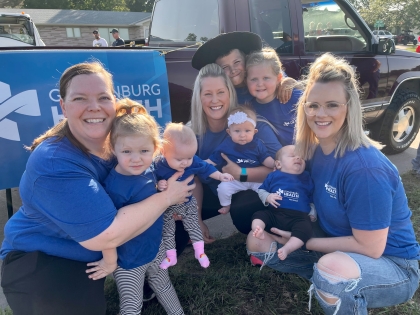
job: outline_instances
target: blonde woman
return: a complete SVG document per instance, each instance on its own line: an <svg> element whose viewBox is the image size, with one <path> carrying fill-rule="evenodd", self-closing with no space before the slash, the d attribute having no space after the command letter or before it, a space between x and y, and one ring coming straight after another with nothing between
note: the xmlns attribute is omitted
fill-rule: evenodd
<svg viewBox="0 0 420 315"><path fill-rule="evenodd" d="M408 301L414 294L419 284L418 263L420 247L416 240L410 217L411 213L400 177L396 168L378 149L378 145L365 136L362 127L362 116L358 90L354 71L347 62L325 53L312 64L308 77L305 90L298 104L296 128L296 153L308 161L308 168L314 183L314 200L320 226L328 237L309 239L305 248L314 252L295 251L282 263L273 248L280 249L290 236L287 232L275 229L271 231L283 237L269 235L263 241L249 235L247 245L250 253L262 259L266 258L266 265L280 271L296 273L312 280L309 292L314 294L326 314L367 314L367 309L394 305Z"/></svg>

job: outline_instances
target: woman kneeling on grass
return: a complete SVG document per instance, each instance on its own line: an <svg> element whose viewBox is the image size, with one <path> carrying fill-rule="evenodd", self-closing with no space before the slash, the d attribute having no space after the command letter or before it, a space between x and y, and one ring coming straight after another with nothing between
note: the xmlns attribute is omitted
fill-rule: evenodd
<svg viewBox="0 0 420 315"><path fill-rule="evenodd" d="M292 253L283 262L275 253L275 249L281 248L288 239L285 231L270 230L284 237L270 234L263 241L249 234L247 244L248 252L264 261L266 265L279 271L298 274L311 280L310 294L314 293L326 314L367 314L367 309L397 305L410 299L418 288L419 280L419 248L410 219L411 214L401 179L395 166L376 148L376 144L364 135L362 128L362 114L354 71L346 61L336 58L330 54L324 54L312 64L306 83L306 88L298 104L296 129L296 153L308 160L308 168L314 183L314 201L321 227L329 237L309 239L305 247L312 252L298 250Z"/></svg>
<svg viewBox="0 0 420 315"><path fill-rule="evenodd" d="M105 179L116 164L116 159L107 160L106 141L116 114L116 105L112 77L99 63L81 63L68 68L60 78L60 103L65 119L57 125L35 140L31 148L31 153L19 186L23 204L18 211L6 224L0 258L3 259L1 284L8 303L16 315L40 314L47 315L65 315L78 314L105 315L106 307L104 295L104 278L96 281L89 279L86 272L97 272L100 267L94 267L87 271L86 263L102 259L101 251L116 248L146 231L163 213L169 206L184 202L196 185L188 185L192 176L183 181L176 181L181 174L177 172L168 181L168 188L141 201L121 207L118 211L103 187Z"/></svg>

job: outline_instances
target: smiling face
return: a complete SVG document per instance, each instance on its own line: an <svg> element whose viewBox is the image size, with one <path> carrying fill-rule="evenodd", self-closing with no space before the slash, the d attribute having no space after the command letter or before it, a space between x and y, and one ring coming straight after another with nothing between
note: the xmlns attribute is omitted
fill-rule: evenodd
<svg viewBox="0 0 420 315"><path fill-rule="evenodd" d="M307 102L316 103L322 105L315 116L310 116L306 115L306 120L308 125L315 134L319 141L321 147L326 154L332 152L336 146L337 140L337 136L346 119L347 110L347 106L342 106L332 115L327 115L324 110L324 106L329 103L345 104L347 103L346 94L343 84L340 82L334 81L336 82L320 83L318 82L313 84L309 91L307 98Z"/></svg>
<svg viewBox="0 0 420 315"><path fill-rule="evenodd" d="M227 56L220 57L216 60L216 64L217 64L223 69L226 74L230 79L235 87L240 87L245 85L245 77L246 73L245 64L245 58L238 49L233 49Z"/></svg>
<svg viewBox="0 0 420 315"><path fill-rule="evenodd" d="M67 119L70 130L77 140L93 153L102 147L110 130L112 122L115 117L116 113L115 97L112 93L112 88L111 83L101 74L82 74L74 77L70 82L67 88L67 92L64 100L60 98L60 105L64 115Z"/></svg>
<svg viewBox="0 0 420 315"><path fill-rule="evenodd" d="M276 96L276 89L280 81L281 76L276 75L269 64L265 62L248 68L247 77L247 83L248 89L251 95L255 97L258 102L264 104L269 102L273 100Z"/></svg>
<svg viewBox="0 0 420 315"><path fill-rule="evenodd" d="M171 168L177 171L183 171L192 164L194 156L197 150L197 144L195 143L185 144L179 143L175 141L169 144L164 147L163 153L168 164Z"/></svg>
<svg viewBox="0 0 420 315"><path fill-rule="evenodd" d="M117 157L118 163L115 169L118 173L125 175L139 175L149 168L153 160L153 156L155 151L155 146L151 137L138 135L134 135L132 136L122 136L117 138L115 144L113 151L114 155Z"/></svg>
<svg viewBox="0 0 420 315"><path fill-rule="evenodd" d="M228 89L223 78L221 77L207 77L202 80L201 85L200 97L203 109L209 123L210 125L214 121L221 120L225 120L227 113L229 109L230 101L230 97Z"/></svg>
<svg viewBox="0 0 420 315"><path fill-rule="evenodd" d="M302 173L305 169L305 161L299 156L295 155L295 146L290 145L288 146L284 146L276 156L275 165L276 169L280 170L285 173L293 174L297 175Z"/></svg>
<svg viewBox="0 0 420 315"><path fill-rule="evenodd" d="M247 121L243 122L245 123L237 124L231 124L227 130L226 129L227 133L231 136L233 142L242 145L244 145L252 141L254 136L257 132L257 130L251 122Z"/></svg>

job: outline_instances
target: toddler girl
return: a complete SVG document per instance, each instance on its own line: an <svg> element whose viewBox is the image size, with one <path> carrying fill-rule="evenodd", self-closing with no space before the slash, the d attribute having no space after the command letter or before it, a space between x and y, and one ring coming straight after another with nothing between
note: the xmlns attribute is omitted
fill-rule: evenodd
<svg viewBox="0 0 420 315"><path fill-rule="evenodd" d="M111 171L105 182L104 186L117 209L127 205L135 203L147 198L157 192L155 176L151 167L153 159L160 147L159 129L153 117L149 115L144 107L137 103L128 99L123 99L118 103L117 116L113 123L110 135L110 149L119 162ZM168 314L184 314L176 293L167 271L158 267L164 256L164 249L162 245L162 234L163 220L162 215L154 224L141 234L115 249L103 250L103 260L88 265L98 266L102 269L89 277L96 279L104 277L116 268L114 274L120 298L120 314L140 314L143 302L143 286L146 275L148 279L148 283L156 294L157 298Z"/></svg>
<svg viewBox="0 0 420 315"><path fill-rule="evenodd" d="M294 88L291 97L287 103L283 104L276 98L278 89L282 76L282 65L275 51L271 48L263 48L262 51L253 52L247 56L246 62L247 76L247 84L250 94L255 98L250 102L257 114L266 118L275 128L279 134L280 141L283 146L292 144L293 140L296 115L295 110L295 105L303 92Z"/></svg>
<svg viewBox="0 0 420 315"><path fill-rule="evenodd" d="M167 188L167 184L166 180L172 176L175 172L182 171L185 173L178 179L183 180L193 174L206 178L210 177L223 182L233 180L233 177L229 174L219 172L214 166L202 160L195 155L197 148L197 139L192 129L180 123L169 123L166 127L163 136L163 141L162 156L158 158L155 164L156 175L158 180L158 189L162 191ZM204 243L202 233L198 221L198 209L196 199L191 195L188 201L182 204L169 207L164 214L163 243L164 241L166 252L166 256L160 264L161 269L165 269L176 264L177 260L175 245L175 222L173 216L176 214L182 216L182 220L185 229L189 234L195 253L195 257L199 262L202 267L207 268L210 263L208 258L204 251Z"/></svg>
<svg viewBox="0 0 420 315"><path fill-rule="evenodd" d="M225 161L220 154L223 153L232 161L239 165L242 169L242 173L245 174L246 169L263 165L270 168L274 168L274 160L269 154L264 144L260 139L254 138L254 135L259 131L255 128L257 118L255 112L250 108L246 106L242 106L231 111L228 117L228 126L227 133L231 136L226 138L209 158L207 162L220 167ZM230 209L232 195L240 191L251 189L257 192L262 183L248 182L241 175L241 181L221 182L217 188L219 200L222 207L218 213L227 214Z"/></svg>

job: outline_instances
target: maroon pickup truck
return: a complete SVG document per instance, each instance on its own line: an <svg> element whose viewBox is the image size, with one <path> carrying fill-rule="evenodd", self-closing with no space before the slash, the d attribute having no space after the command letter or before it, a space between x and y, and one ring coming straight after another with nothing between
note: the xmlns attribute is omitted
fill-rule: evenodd
<svg viewBox="0 0 420 315"><path fill-rule="evenodd" d="M173 120L185 122L189 120L192 88L197 72L191 65L191 60L196 48L180 48L210 39L221 33L236 31L249 31L259 34L266 45L273 47L278 53L288 76L298 79L307 71L308 65L324 52L331 52L348 60L358 73L361 90L362 107L366 124L365 128L370 132L370 136L386 145L383 151L388 154L403 152L412 142L418 133L420 121L420 55L402 50L396 50L391 39L376 39L367 25L350 4L344 0L337 0L312 2L308 0L157 0L154 7L148 42L149 47L161 49L166 52L167 67Z"/></svg>

